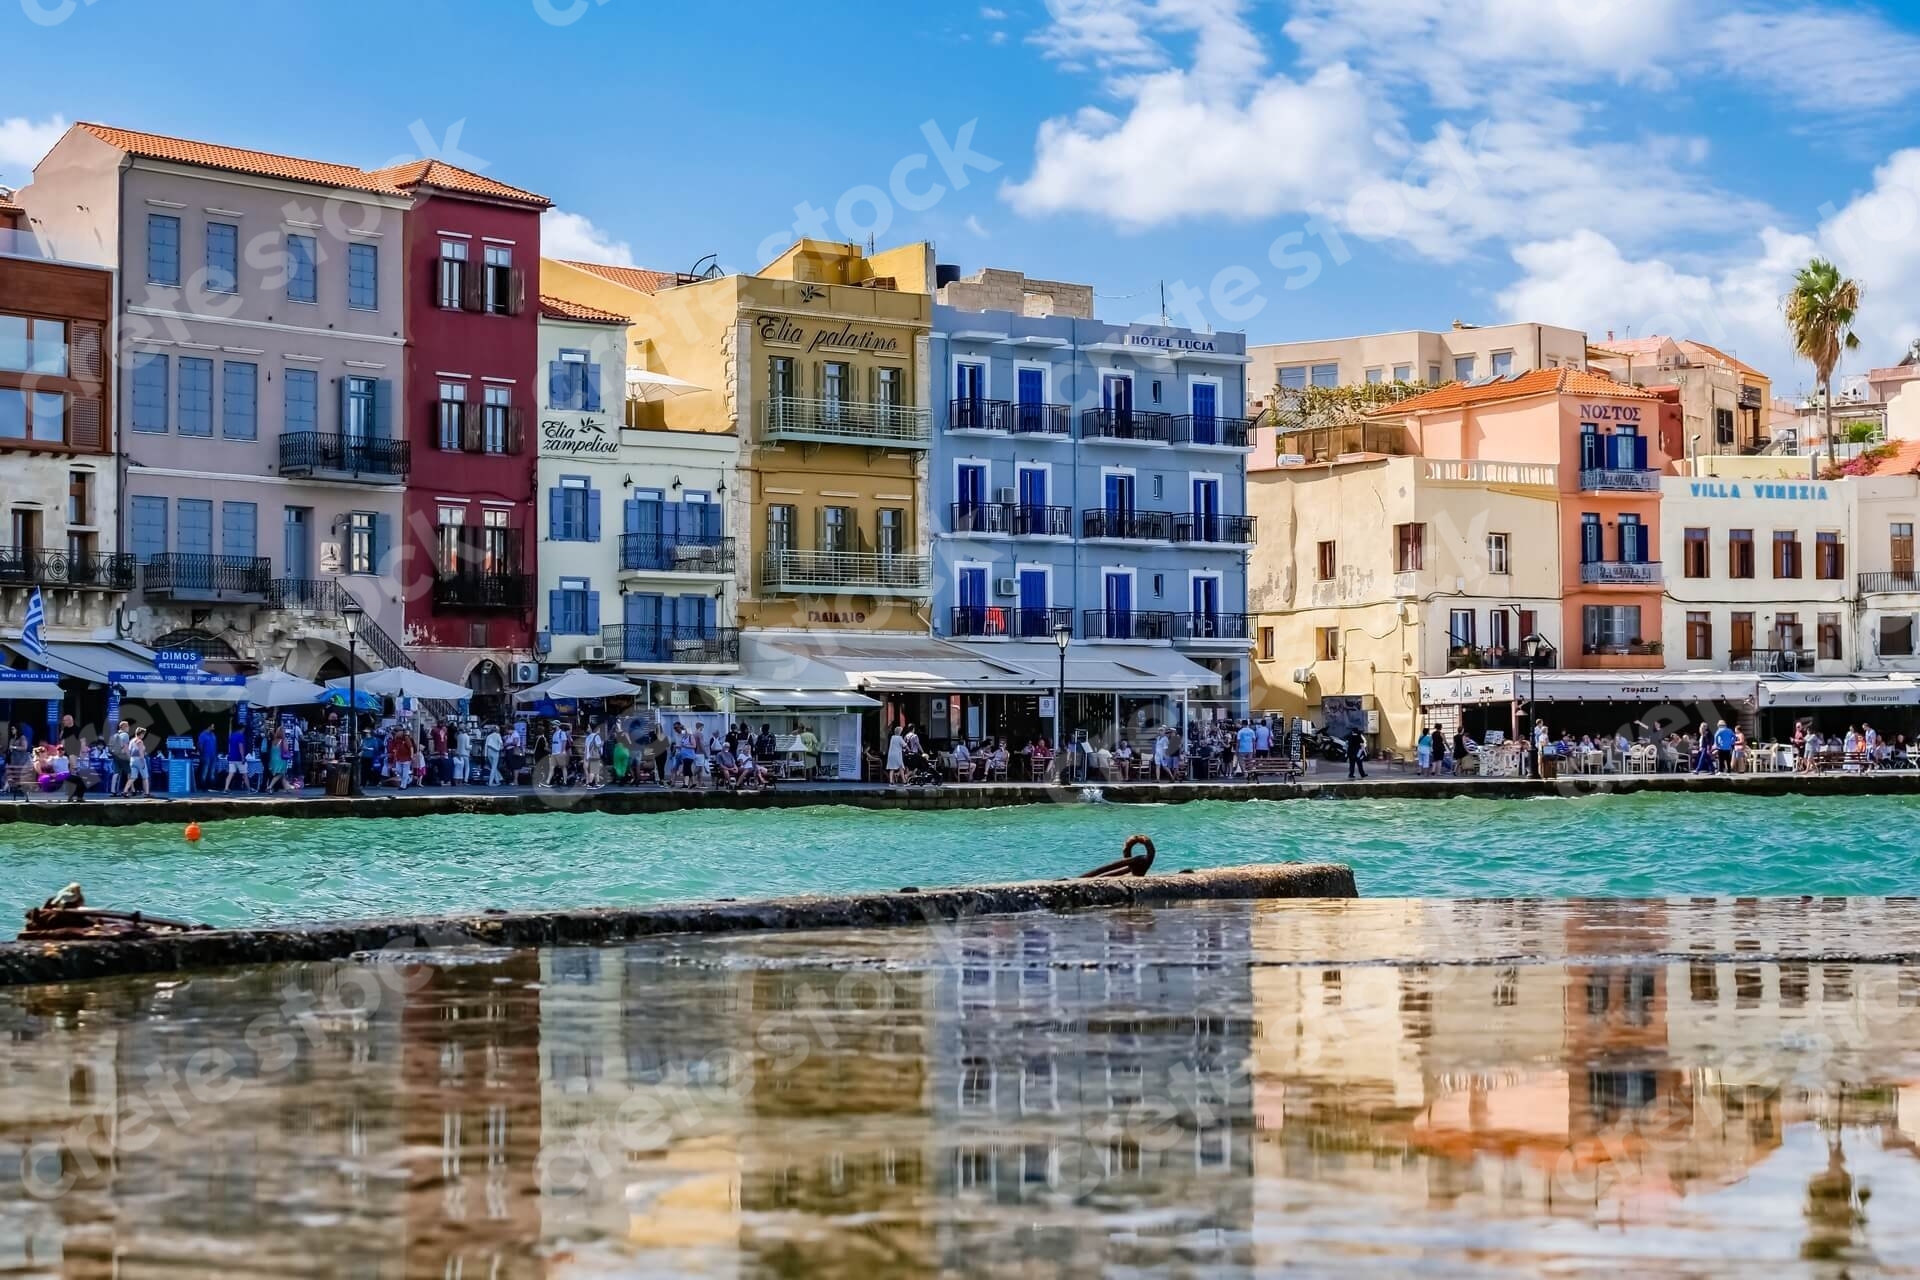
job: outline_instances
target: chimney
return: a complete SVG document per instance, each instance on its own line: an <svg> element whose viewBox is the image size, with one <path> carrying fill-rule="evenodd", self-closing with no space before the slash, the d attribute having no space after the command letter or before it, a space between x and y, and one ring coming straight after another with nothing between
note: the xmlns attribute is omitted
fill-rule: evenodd
<svg viewBox="0 0 1920 1280"><path fill-rule="evenodd" d="M1609 329L1606 336L1608 341L1612 342L1615 338L1615 334L1614 330Z"/></svg>

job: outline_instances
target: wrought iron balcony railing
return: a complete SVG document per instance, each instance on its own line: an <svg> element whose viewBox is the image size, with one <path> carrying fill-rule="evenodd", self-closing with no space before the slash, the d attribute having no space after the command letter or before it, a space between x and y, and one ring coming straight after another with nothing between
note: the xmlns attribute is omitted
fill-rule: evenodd
<svg viewBox="0 0 1920 1280"><path fill-rule="evenodd" d="M1006 433L1011 429L1012 407L1008 401L961 398L950 401L948 425L949 431L964 431Z"/></svg>
<svg viewBox="0 0 1920 1280"><path fill-rule="evenodd" d="M136 579L136 558L130 554L75 553L34 548L0 547L0 586L35 587L59 587L113 591L130 591Z"/></svg>
<svg viewBox="0 0 1920 1280"><path fill-rule="evenodd" d="M1857 575L1859 594L1888 594L1909 593L1920 594L1920 573L1908 570L1888 572L1864 572Z"/></svg>
<svg viewBox="0 0 1920 1280"><path fill-rule="evenodd" d="M404 480L410 471L411 450L410 441L315 432L289 432L279 437L279 470L284 476L321 476L358 479L378 483L392 483Z"/></svg>
<svg viewBox="0 0 1920 1280"><path fill-rule="evenodd" d="M1188 613L1177 615L1177 637L1182 640L1202 642L1222 641L1233 642L1246 642L1251 638L1252 615L1244 613Z"/></svg>
<svg viewBox="0 0 1920 1280"><path fill-rule="evenodd" d="M326 617L338 614L342 593L335 578L282 578L272 580L268 603L274 610Z"/></svg>
<svg viewBox="0 0 1920 1280"><path fill-rule="evenodd" d="M1176 637L1175 613L1159 611L1133 611L1087 610L1083 612L1083 637L1087 639L1172 640Z"/></svg>
<svg viewBox="0 0 1920 1280"><path fill-rule="evenodd" d="M1071 408L1065 405L1040 403L1016 403L1013 407L1011 422L1013 432L1020 435L1065 438L1071 435Z"/></svg>
<svg viewBox="0 0 1920 1280"><path fill-rule="evenodd" d="M1171 541L1172 517L1163 512L1121 511L1105 509L1091 509L1082 512L1082 536L1091 539L1113 539L1137 541Z"/></svg>
<svg viewBox="0 0 1920 1280"><path fill-rule="evenodd" d="M1172 516L1172 536L1174 541L1185 543L1251 544L1255 541L1256 517L1210 513L1180 513Z"/></svg>
<svg viewBox="0 0 1920 1280"><path fill-rule="evenodd" d="M458 571L436 575L432 602L438 607L453 609L526 612L534 606L534 581L531 575L513 572Z"/></svg>
<svg viewBox="0 0 1920 1280"><path fill-rule="evenodd" d="M1180 415L1172 419L1172 443L1208 447L1239 449L1250 448L1253 424L1251 418L1214 415Z"/></svg>
<svg viewBox="0 0 1920 1280"><path fill-rule="evenodd" d="M1529 670L1529 661L1524 653L1498 647L1456 646L1449 647L1447 659L1450 669L1504 669ZM1556 667L1556 655L1551 652L1538 654L1531 666L1535 670L1550 670Z"/></svg>
<svg viewBox="0 0 1920 1280"><path fill-rule="evenodd" d="M702 666L738 664L739 660L739 630L732 628L718 628L710 626L667 624L614 624L601 627L602 640L610 661L625 663L697 665Z"/></svg>
<svg viewBox="0 0 1920 1280"><path fill-rule="evenodd" d="M1008 535L1012 528L1012 508L1010 504L991 502L957 502L950 505L950 531L956 534Z"/></svg>
<svg viewBox="0 0 1920 1280"><path fill-rule="evenodd" d="M928 409L886 403L776 396L765 404L764 439L922 449L930 447L932 434Z"/></svg>
<svg viewBox="0 0 1920 1280"><path fill-rule="evenodd" d="M1662 581L1661 566L1658 562L1593 561L1582 563L1580 567L1582 584L1611 585L1657 585Z"/></svg>
<svg viewBox="0 0 1920 1280"><path fill-rule="evenodd" d="M1093 409L1082 412L1081 439L1086 440L1147 444L1170 444L1172 437L1172 419L1167 413L1127 409Z"/></svg>
<svg viewBox="0 0 1920 1280"><path fill-rule="evenodd" d="M1660 472L1648 469L1611 468L1583 469L1579 474L1581 491L1612 491L1657 492L1660 487Z"/></svg>
<svg viewBox="0 0 1920 1280"><path fill-rule="evenodd" d="M950 636L968 638L1052 639L1059 627L1072 628L1072 610L1064 608L962 605L951 609Z"/></svg>
<svg viewBox="0 0 1920 1280"><path fill-rule="evenodd" d="M266 601L271 589L271 561L263 557L241 557L200 554L163 553L154 556L142 566L141 585L145 594L154 598L186 601L232 599Z"/></svg>
<svg viewBox="0 0 1920 1280"><path fill-rule="evenodd" d="M763 587L774 594L846 594L919 596L931 593L931 569L929 556L903 553L778 550L766 552L763 561Z"/></svg>
<svg viewBox="0 0 1920 1280"><path fill-rule="evenodd" d="M706 537L689 535L649 533L625 533L620 538L620 568L624 571L726 575L733 574L735 566L735 540L730 537Z"/></svg>
<svg viewBox="0 0 1920 1280"><path fill-rule="evenodd" d="M1816 655L1814 649L1782 648L1753 649L1744 654L1730 654L1730 666L1732 670L1771 674L1811 672L1816 669Z"/></svg>
<svg viewBox="0 0 1920 1280"><path fill-rule="evenodd" d="M1061 538L1073 537L1072 520L1073 509L1065 506L1044 506L1012 504L1012 527L1014 536Z"/></svg>

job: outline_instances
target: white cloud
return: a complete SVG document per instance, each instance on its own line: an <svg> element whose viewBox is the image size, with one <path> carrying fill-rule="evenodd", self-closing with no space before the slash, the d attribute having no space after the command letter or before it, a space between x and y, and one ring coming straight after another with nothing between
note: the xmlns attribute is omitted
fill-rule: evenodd
<svg viewBox="0 0 1920 1280"><path fill-rule="evenodd" d="M1729 70L1763 79L1801 110L1840 112L1891 107L1909 98L1920 84L1920 40L1868 12L1825 12L1809 9L1771 13L1737 12L1724 15L1712 28L1707 45Z"/></svg>
<svg viewBox="0 0 1920 1280"><path fill-rule="evenodd" d="M996 30L990 33L989 42L994 45L1002 45L1006 43L1008 37L1006 32L1002 30Z"/></svg>
<svg viewBox="0 0 1920 1280"><path fill-rule="evenodd" d="M989 6L981 8L980 15L982 19L990 22L995 21L1004 21L1008 16L1005 10Z"/></svg>
<svg viewBox="0 0 1920 1280"><path fill-rule="evenodd" d="M0 182L13 187L25 186L30 179L32 169L67 129L68 124L62 117L54 116L47 120L38 122L22 117L10 117L0 121Z"/></svg>
<svg viewBox="0 0 1920 1280"><path fill-rule="evenodd" d="M572 259L622 266L636 266L630 245L598 227L584 216L555 208L544 212L541 221L541 254L546 257Z"/></svg>
<svg viewBox="0 0 1920 1280"><path fill-rule="evenodd" d="M979 238L990 238L991 233L979 220L976 215L969 214L964 220L963 225L967 231Z"/></svg>

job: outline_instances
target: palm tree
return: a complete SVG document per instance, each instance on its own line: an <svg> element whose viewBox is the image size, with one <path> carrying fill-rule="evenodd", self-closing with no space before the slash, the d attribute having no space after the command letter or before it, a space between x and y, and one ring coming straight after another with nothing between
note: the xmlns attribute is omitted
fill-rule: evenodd
<svg viewBox="0 0 1920 1280"><path fill-rule="evenodd" d="M1816 257L1797 272L1794 285L1785 300L1785 315L1796 353L1812 362L1823 394L1823 427L1831 466L1837 460L1832 424L1831 376L1843 353L1857 349L1860 343L1852 328L1861 299L1861 288L1857 281L1843 277L1834 262Z"/></svg>

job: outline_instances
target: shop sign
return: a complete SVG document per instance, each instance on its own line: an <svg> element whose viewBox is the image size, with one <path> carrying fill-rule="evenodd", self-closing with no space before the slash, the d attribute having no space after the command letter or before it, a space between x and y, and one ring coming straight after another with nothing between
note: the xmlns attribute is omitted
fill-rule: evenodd
<svg viewBox="0 0 1920 1280"><path fill-rule="evenodd" d="M569 457L615 456L619 447L616 433L611 432L608 423L594 414L542 418L540 426L540 450L542 454Z"/></svg>
<svg viewBox="0 0 1920 1280"><path fill-rule="evenodd" d="M898 335L884 334L872 328L856 328L850 323L813 327L803 326L784 316L763 316L758 323L761 342L803 347L809 353L823 350L848 351L875 354L898 353L901 349Z"/></svg>
<svg viewBox="0 0 1920 1280"><path fill-rule="evenodd" d="M169 680L189 679L200 672L200 656L192 650L160 650L155 653L154 663L158 675Z"/></svg>
<svg viewBox="0 0 1920 1280"><path fill-rule="evenodd" d="M1515 675L1510 672L1423 678L1420 682L1420 699L1423 706L1497 704L1515 701Z"/></svg>
<svg viewBox="0 0 1920 1280"><path fill-rule="evenodd" d="M1762 683L1762 704L1769 706L1802 707L1880 706L1898 706L1920 704L1920 685L1903 682L1839 688L1828 686L1812 689L1789 683Z"/></svg>
<svg viewBox="0 0 1920 1280"><path fill-rule="evenodd" d="M1280 467L1297 467L1306 465L1306 457L1302 454L1292 453L1276 454L1276 465Z"/></svg>
<svg viewBox="0 0 1920 1280"><path fill-rule="evenodd" d="M1733 482L1700 481L1688 483L1689 497L1719 499L1737 499L1748 498L1767 501L1826 501L1829 495L1826 484L1809 484L1766 482L1748 482L1744 484Z"/></svg>
<svg viewBox="0 0 1920 1280"><path fill-rule="evenodd" d="M1641 410L1639 405L1615 404L1590 404L1580 406L1579 412L1582 422L1599 422L1610 421L1636 423L1641 422Z"/></svg>
<svg viewBox="0 0 1920 1280"><path fill-rule="evenodd" d="M1216 352L1216 340L1211 337L1183 337L1168 335L1129 333L1126 337L1126 345L1173 351Z"/></svg>
<svg viewBox="0 0 1920 1280"><path fill-rule="evenodd" d="M808 611L807 620L810 624L815 623L850 625L860 625L866 623L867 615L864 611Z"/></svg>

